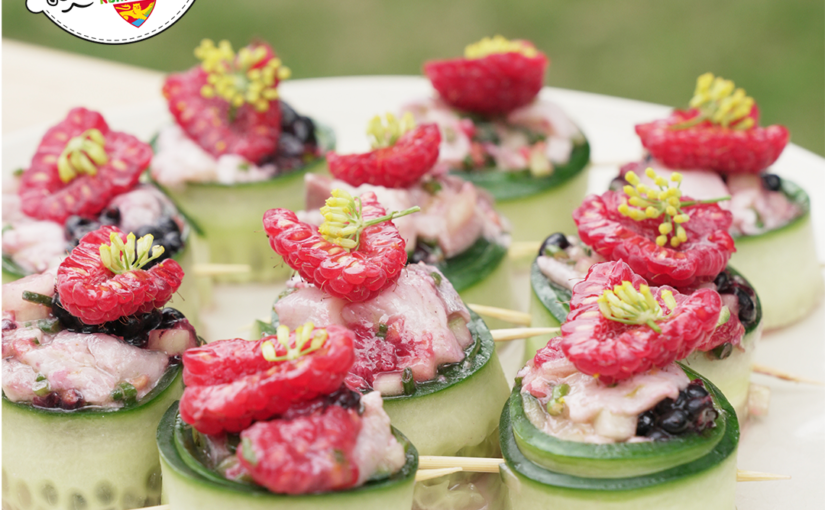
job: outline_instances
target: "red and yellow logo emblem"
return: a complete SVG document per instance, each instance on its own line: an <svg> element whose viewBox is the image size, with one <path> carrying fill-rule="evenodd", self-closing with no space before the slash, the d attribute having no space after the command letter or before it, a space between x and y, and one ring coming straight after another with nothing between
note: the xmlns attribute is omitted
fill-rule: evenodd
<svg viewBox="0 0 825 510"><path fill-rule="evenodd" d="M156 0L139 0L131 2L114 4L114 6L119 15L126 21L136 27L142 26L147 20L153 11L155 6Z"/></svg>

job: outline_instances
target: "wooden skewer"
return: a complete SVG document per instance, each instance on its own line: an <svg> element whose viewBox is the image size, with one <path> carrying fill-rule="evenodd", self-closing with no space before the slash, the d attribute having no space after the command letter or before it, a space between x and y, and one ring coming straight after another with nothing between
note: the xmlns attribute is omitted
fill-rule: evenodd
<svg viewBox="0 0 825 510"><path fill-rule="evenodd" d="M527 241L521 242L513 242L508 249L508 257L515 259L521 259L530 256L536 256L541 245L541 242Z"/></svg>
<svg viewBox="0 0 825 510"><path fill-rule="evenodd" d="M193 271L196 276L218 276L236 274L243 274L251 272L251 266L247 264L204 264L194 264Z"/></svg>
<svg viewBox="0 0 825 510"><path fill-rule="evenodd" d="M419 469L442 468L449 466L460 466L463 471L472 472L495 473L499 472L499 466L505 462L503 458L481 458L461 457L419 456ZM788 475L784 475L742 470L737 470L737 482L758 481L785 480L792 478Z"/></svg>
<svg viewBox="0 0 825 510"><path fill-rule="evenodd" d="M825 382L813 379L798 376L770 367L759 364L754 364L752 368L754 372L793 382L811 384L825 386Z"/></svg>
<svg viewBox="0 0 825 510"><path fill-rule="evenodd" d="M492 338L497 342L503 342L528 338L535 336L547 334L556 334L560 332L560 328L514 328L510 329L505 329L491 330Z"/></svg>
<svg viewBox="0 0 825 510"><path fill-rule="evenodd" d="M463 471L463 468L454 466L455 467L451 467L438 469L419 470L416 474L415 479L416 482L423 481L443 476L457 472Z"/></svg>
<svg viewBox="0 0 825 510"><path fill-rule="evenodd" d="M495 307L477 304L468 304L467 306L479 315L503 320L515 324L526 326L530 326L532 319L531 315L527 313Z"/></svg>

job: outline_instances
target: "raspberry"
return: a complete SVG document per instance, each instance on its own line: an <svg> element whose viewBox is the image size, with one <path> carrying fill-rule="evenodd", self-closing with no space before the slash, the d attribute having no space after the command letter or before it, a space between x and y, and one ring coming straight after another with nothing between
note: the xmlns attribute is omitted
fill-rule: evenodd
<svg viewBox="0 0 825 510"><path fill-rule="evenodd" d="M373 298L396 281L407 260L404 240L391 220L365 227L360 233L360 239L352 249L329 241L312 225L300 222L292 211L278 208L268 210L263 216L263 224L273 250L284 258L286 262L306 280L312 283L330 295L354 302L358 302ZM394 215L387 215L372 191L360 196L363 221L375 220L384 217L391 219Z"/></svg>
<svg viewBox="0 0 825 510"><path fill-rule="evenodd" d="M115 234L122 242L129 239L115 227L105 226L84 236L78 245L58 267L56 288L64 309L88 325L102 324L139 313L147 313L164 305L178 289L184 276L183 270L177 262L169 259L146 270L133 269L117 274L110 269L101 258L101 246L107 245Z"/></svg>
<svg viewBox="0 0 825 510"><path fill-rule="evenodd" d="M424 124L402 135L394 145L362 154L340 155L334 152L327 153L327 159L330 173L335 177L344 181L353 186L368 184L392 188L403 188L414 184L431 169L438 159L441 136L437 124Z"/></svg>
<svg viewBox="0 0 825 510"><path fill-rule="evenodd" d="M660 219L652 218L637 221L620 213L618 207L628 201L624 193L608 191L603 194L586 197L582 205L572 213L581 240L606 259L625 261L637 273L656 285L672 285L678 288L696 285L713 280L725 267L730 256L735 250L734 243L728 231L732 222L732 215L715 204L704 204L688 205L683 208L690 220L680 225L686 231L686 240L676 247L657 245L656 240L660 235Z"/></svg>
<svg viewBox="0 0 825 510"><path fill-rule="evenodd" d="M606 291L611 290L618 296L614 288L627 282L638 291L646 285L645 280L633 272L630 266L621 261L600 263L591 267L585 280L574 286L570 304L570 312L561 328L561 346L568 359L583 373L596 376L606 384L626 379L655 367L661 368L677 360L685 358L699 346L706 344L715 331L722 306L721 296L711 289L700 289L689 295L684 295L669 287L650 288L650 293L662 311L660 318L643 323L624 323L606 317L601 302Z"/></svg>
<svg viewBox="0 0 825 510"><path fill-rule="evenodd" d="M237 456L240 462L255 482L276 493L289 494L303 494L338 490L354 487L360 474L353 453L362 424L361 418L356 410L333 405L322 411L288 420L278 419L266 422L258 422L242 432Z"/></svg>
<svg viewBox="0 0 825 510"><path fill-rule="evenodd" d="M527 41L513 41L519 48L508 47L502 52L487 53L479 58L461 58L427 62L424 66L425 73L440 96L450 105L461 110L487 115L504 114L530 103L537 95L541 89L546 69L549 61L545 55L539 52Z"/></svg>
<svg viewBox="0 0 825 510"><path fill-rule="evenodd" d="M202 148L216 158L224 154L236 154L255 164L276 152L281 131L281 111L275 88L283 74L280 62L267 44L258 44L247 47L236 57L228 43L222 42L218 49L208 40L196 52L205 61L202 65L185 72L170 75L164 83L163 93L167 100L170 111L186 134ZM240 83L245 87L253 83L248 74L255 71L261 72L268 67L274 67L274 80L268 87L269 94L250 102L248 98L252 92L243 88L237 89L235 84ZM227 95L241 101L240 105L232 104ZM245 51L256 55L251 57Z"/></svg>
<svg viewBox="0 0 825 510"><path fill-rule="evenodd" d="M199 348L187 350L183 355L185 391L181 399L180 410L182 418L203 433L238 432L247 428L253 421L264 420L286 412L294 404L307 401L333 392L339 388L354 361L353 332L337 325L325 328L327 337L316 350L297 350L297 357L289 358L286 349L277 336L269 336L255 342L238 339L214 342ZM275 348L274 354L287 359L268 361L262 352L267 342ZM286 337L291 348L297 348L297 331ZM321 335L323 331L316 331L313 341Z"/></svg>
<svg viewBox="0 0 825 510"><path fill-rule="evenodd" d="M36 150L30 166L22 175L19 192L23 212L28 216L43 220L50 220L62 224L72 215L93 218L101 212L113 197L129 190L136 185L142 172L148 167L152 157L152 148L129 134L111 131L103 118L99 113L82 108L75 108L70 111L65 119L47 131ZM71 160L73 154L87 162L91 167L84 165L79 170ZM60 160L62 155L69 157L61 172ZM93 155L90 151L102 153Z"/></svg>
<svg viewBox="0 0 825 510"><path fill-rule="evenodd" d="M635 129L644 147L658 160L667 167L679 169L701 169L729 173L759 173L776 161L789 141L789 132L784 126L776 125L739 130L733 128L714 125L707 121L685 129L674 129L670 127L689 120L699 115L697 110L681 111L677 110L669 118L648 123L636 125Z"/></svg>

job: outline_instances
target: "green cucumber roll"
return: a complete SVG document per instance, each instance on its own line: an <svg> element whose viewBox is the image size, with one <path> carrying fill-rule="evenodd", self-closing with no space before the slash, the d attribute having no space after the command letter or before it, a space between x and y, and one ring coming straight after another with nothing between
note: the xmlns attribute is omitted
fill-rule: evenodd
<svg viewBox="0 0 825 510"><path fill-rule="evenodd" d="M148 267L161 249L152 245L151 235L139 240L121 235L114 227L105 227L81 237L79 244L57 268L3 285L3 504L11 508L56 507L99 509L140 507L159 503L161 487L159 462L152 433L164 412L182 393L180 356L199 342L193 327L180 311L162 306L180 286L183 273L176 261L169 259Z"/></svg>
<svg viewBox="0 0 825 510"><path fill-rule="evenodd" d="M222 41L217 47L210 41L196 51L203 64L184 72L172 74L166 80L163 91L176 122L160 130L153 143L156 152L150 171L151 177L180 208L207 239L209 261L220 264L249 264L251 273L220 276L219 280L238 282L286 280L291 271L267 249L260 232L260 217L272 205L298 210L302 204L304 175L309 172L324 172L326 167L324 156L335 144L333 133L310 118L299 114L287 103L279 99L277 88L279 81L289 76L289 72L266 43L254 43L235 54L228 42Z"/></svg>
<svg viewBox="0 0 825 510"><path fill-rule="evenodd" d="M235 506L246 508L338 508L359 505L368 508L410 508L419 454L403 434L391 427L378 392L362 394L343 384L355 359L353 331L335 324L321 329L308 322L292 331L281 324L276 333L257 341L220 340L186 352L182 357L186 387L180 401L167 412L158 428L157 439L162 458L164 498L172 508L224 508Z"/></svg>
<svg viewBox="0 0 825 510"><path fill-rule="evenodd" d="M748 281L732 267L728 267L715 278L712 284L705 284L703 288L713 288L719 293L732 316L718 331L718 339L725 337L726 341L716 341L711 348L695 352L683 361L687 366L711 380L724 392L728 400L735 408L740 419L744 421L748 415L748 398L753 360L763 329L762 310L760 298ZM542 253L534 262L531 268L531 314L533 327L557 327L564 322L569 312L569 305L573 286L584 278L591 266L603 259L574 237L557 233L548 237L543 244ZM542 335L527 339L524 362L528 361L554 335Z"/></svg>

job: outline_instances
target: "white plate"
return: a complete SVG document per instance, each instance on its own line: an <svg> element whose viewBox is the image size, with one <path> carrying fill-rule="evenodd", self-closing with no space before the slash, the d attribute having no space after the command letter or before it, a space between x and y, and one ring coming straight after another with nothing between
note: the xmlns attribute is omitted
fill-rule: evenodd
<svg viewBox="0 0 825 510"><path fill-rule="evenodd" d="M744 426L739 454L739 468L792 475L791 481L743 483L737 485L737 504L739 509L822 508L825 495L825 388L794 384L756 375L753 381L772 387L770 415L763 419L753 419ZM281 85L282 96L300 111L334 127L338 138L338 149L343 152L363 151L369 148L364 130L372 115L396 111L407 101L432 94L428 81L417 77L352 77L291 81ZM560 104L581 127L591 141L593 166L589 191L602 192L621 163L638 159L643 151L632 127L637 123L663 117L671 108L641 102L561 89L546 88L541 95ZM757 356L758 362L800 375L825 381L825 306L821 305L812 315L794 326L766 334ZM211 339L244 336L243 327L258 317L265 317L278 289L274 286L248 285L217 287L215 306L205 319ZM797 146L789 145L772 170L799 183L811 195L813 220L820 254L825 252L825 160ZM134 105L104 112L113 128L131 132L147 140L170 118L160 96L156 102ZM3 142L3 173L6 177L13 169L26 166L47 126L5 136ZM523 288L525 300L529 289Z"/></svg>

